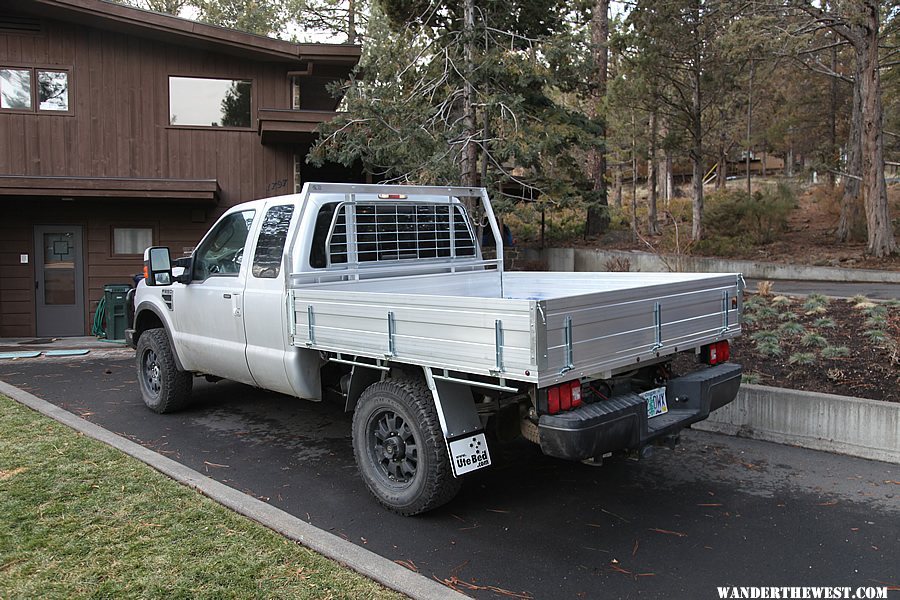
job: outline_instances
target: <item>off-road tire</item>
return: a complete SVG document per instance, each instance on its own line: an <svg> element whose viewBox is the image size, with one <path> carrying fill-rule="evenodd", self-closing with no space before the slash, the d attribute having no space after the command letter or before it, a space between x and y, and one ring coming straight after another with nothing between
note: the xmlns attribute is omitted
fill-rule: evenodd
<svg viewBox="0 0 900 600"><path fill-rule="evenodd" d="M361 475L368 488L380 503L389 509L402 515L416 515L433 509L450 501L460 489L461 481L453 476L445 441L431 394L424 382L405 378L386 380L372 384L362 394L355 409L352 427L352 436L355 459ZM414 440L416 455L414 474L400 476L409 478L405 481L392 478L384 465L383 448L388 445L374 436L380 422L390 422L390 414L400 418L401 429Z"/></svg>
<svg viewBox="0 0 900 600"><path fill-rule="evenodd" d="M139 386L144 403L149 409L161 414L173 412L182 409L190 402L193 376L190 372L180 371L177 367L168 337L163 329L155 328L144 331L139 337L136 348L136 363Z"/></svg>

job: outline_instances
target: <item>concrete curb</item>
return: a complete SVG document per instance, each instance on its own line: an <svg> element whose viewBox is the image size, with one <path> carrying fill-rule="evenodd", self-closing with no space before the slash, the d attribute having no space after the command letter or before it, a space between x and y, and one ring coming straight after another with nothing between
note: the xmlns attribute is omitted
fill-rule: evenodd
<svg viewBox="0 0 900 600"><path fill-rule="evenodd" d="M881 461L900 464L900 403L879 401L748 384L743 384L735 401L711 414L708 420L692 425L694 429L732 435L832 452Z"/></svg>
<svg viewBox="0 0 900 600"><path fill-rule="evenodd" d="M609 261L627 260L632 271L659 272L674 270L682 272L728 273L742 273L747 279L761 279L871 283L885 284L890 283L900 283L900 272L828 267L814 267L763 262L700 257L681 255L658 255L646 252L572 248L549 248L542 251L526 249L525 256L527 260L545 259L550 271L605 271Z"/></svg>
<svg viewBox="0 0 900 600"><path fill-rule="evenodd" d="M316 527L264 502L240 492L170 459L88 421L16 387L0 381L0 392L26 406L92 438L111 446L143 462L162 473L227 507L389 588L416 599L455 600L468 598L431 579L402 567L390 560Z"/></svg>

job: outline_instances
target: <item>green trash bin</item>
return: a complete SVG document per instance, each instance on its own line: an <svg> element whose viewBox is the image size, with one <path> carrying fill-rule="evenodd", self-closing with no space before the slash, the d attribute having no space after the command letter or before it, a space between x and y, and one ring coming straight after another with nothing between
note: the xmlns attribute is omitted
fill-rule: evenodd
<svg viewBox="0 0 900 600"><path fill-rule="evenodd" d="M124 340L127 320L127 305L126 298L128 291L133 287L127 284L108 284L104 286L105 307L106 337L109 340Z"/></svg>

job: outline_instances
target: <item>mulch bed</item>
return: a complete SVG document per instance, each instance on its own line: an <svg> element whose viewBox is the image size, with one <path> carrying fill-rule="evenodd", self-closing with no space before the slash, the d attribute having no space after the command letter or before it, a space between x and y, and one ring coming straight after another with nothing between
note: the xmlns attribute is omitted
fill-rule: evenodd
<svg viewBox="0 0 900 600"><path fill-rule="evenodd" d="M900 307L895 303L877 303L813 297L813 311L807 299L794 297L747 295L743 335L732 345L732 360L744 366L745 382L895 402L900 402Z"/></svg>

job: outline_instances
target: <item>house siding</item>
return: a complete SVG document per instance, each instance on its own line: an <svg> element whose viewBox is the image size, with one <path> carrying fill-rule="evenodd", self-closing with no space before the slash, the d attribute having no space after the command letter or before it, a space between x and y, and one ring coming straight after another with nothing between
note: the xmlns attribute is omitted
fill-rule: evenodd
<svg viewBox="0 0 900 600"><path fill-rule="evenodd" d="M0 66L58 67L69 70L70 114L0 112L0 175L69 177L216 180L219 187L217 206L182 200L176 203L145 198L78 198L62 202L59 196L0 196L4 216L0 221L0 337L26 337L35 335L35 303L34 226L39 225L79 224L83 229L85 332L89 334L93 313L106 283L128 283L141 268L140 259L112 256L111 238L113 226L153 227L155 244L170 246L175 257L195 245L206 230L227 208L244 201L292 191L294 152L308 150L309 139L293 145L265 145L260 142L255 115L260 108L291 109L291 87L287 72L303 69L303 63L249 61L230 54L56 20L43 20L40 35L0 34ZM168 79L169 75L253 80L250 129L182 127L168 125ZM342 180L358 180L358 175L345 172L336 174ZM309 98L321 109L323 100L311 91ZM19 264L19 254L29 254L29 264ZM274 190L271 184L284 180L289 185Z"/></svg>

